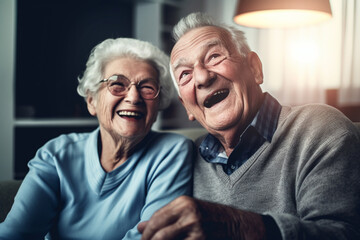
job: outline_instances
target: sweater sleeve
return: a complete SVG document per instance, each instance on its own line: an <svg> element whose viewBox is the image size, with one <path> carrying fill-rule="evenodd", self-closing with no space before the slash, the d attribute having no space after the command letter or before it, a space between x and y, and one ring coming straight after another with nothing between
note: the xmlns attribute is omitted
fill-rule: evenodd
<svg viewBox="0 0 360 240"><path fill-rule="evenodd" d="M297 167L296 176L294 198L298 215L275 213L271 214L278 225L283 239L360 239L360 150L359 152L360 143L359 136L355 129L351 131L342 132L333 130L331 135L327 134L318 134L326 137L321 138L309 137L305 145L304 150L298 153L294 158L301 159ZM311 136L305 132L303 135Z"/></svg>
<svg viewBox="0 0 360 240"><path fill-rule="evenodd" d="M41 148L37 153L34 159L29 162L29 172L22 183L15 198L12 208L4 222L0 224L0 239L9 239L13 240L22 239L43 239L49 230L55 217L56 217L59 201L59 181L52 155L44 148Z"/></svg>
<svg viewBox="0 0 360 240"><path fill-rule="evenodd" d="M180 136L175 139L177 141L158 142L157 145L161 147L162 151L166 151L163 156L149 171L147 178L147 187L146 200L141 212L140 222L149 220L153 213L176 198L182 195L191 195L192 191L192 166L194 155L194 146L193 142L181 136ZM128 232L123 239L140 239L141 235L138 231L136 226Z"/></svg>

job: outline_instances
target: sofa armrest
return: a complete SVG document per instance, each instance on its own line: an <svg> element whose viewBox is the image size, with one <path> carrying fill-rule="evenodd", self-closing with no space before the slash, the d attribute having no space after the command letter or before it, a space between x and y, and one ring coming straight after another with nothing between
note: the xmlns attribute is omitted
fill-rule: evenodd
<svg viewBox="0 0 360 240"><path fill-rule="evenodd" d="M8 181L0 181L0 222L3 222L11 208L13 204L14 200L14 198L20 186L22 181L18 180L10 180Z"/></svg>

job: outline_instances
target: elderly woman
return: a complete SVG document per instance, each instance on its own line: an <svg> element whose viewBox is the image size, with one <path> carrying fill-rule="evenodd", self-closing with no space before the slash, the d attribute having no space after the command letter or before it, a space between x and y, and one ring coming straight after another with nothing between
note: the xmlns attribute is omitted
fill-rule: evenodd
<svg viewBox="0 0 360 240"><path fill-rule="evenodd" d="M156 119L158 111L168 106L173 89L168 70L168 57L158 49L148 43L133 39L107 39L95 47L90 55L83 77L79 79L78 93L85 98L90 114L98 118L99 128L90 133L63 135L50 141L38 150L37 154L29 163L30 170L18 192L13 206L5 221L0 224L0 239L41 239L45 237L53 239L141 239L136 227L140 221L148 220L155 211L180 195L190 195L191 182L192 142L180 135L150 131Z"/></svg>

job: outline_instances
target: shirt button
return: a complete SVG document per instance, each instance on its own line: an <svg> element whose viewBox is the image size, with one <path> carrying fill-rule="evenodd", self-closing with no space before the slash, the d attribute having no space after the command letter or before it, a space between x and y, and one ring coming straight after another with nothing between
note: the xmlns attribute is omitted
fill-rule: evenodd
<svg viewBox="0 0 360 240"><path fill-rule="evenodd" d="M237 167L235 165L231 165L231 169L233 170Z"/></svg>

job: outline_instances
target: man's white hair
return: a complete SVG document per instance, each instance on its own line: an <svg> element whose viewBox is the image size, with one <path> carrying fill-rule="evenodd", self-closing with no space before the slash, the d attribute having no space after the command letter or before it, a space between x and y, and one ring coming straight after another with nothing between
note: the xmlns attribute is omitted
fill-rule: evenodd
<svg viewBox="0 0 360 240"><path fill-rule="evenodd" d="M237 48L240 54L244 57L251 51L248 45L244 32L234 27L224 23L218 22L208 15L200 12L195 12L197 13L192 13L187 16L183 18L174 26L173 33L173 37L176 43L182 36L188 32L193 29L207 26L211 26L218 27L223 29L229 33L232 39L231 39ZM171 77L173 81L177 91L179 95L178 85L173 72L170 63L170 71Z"/></svg>

